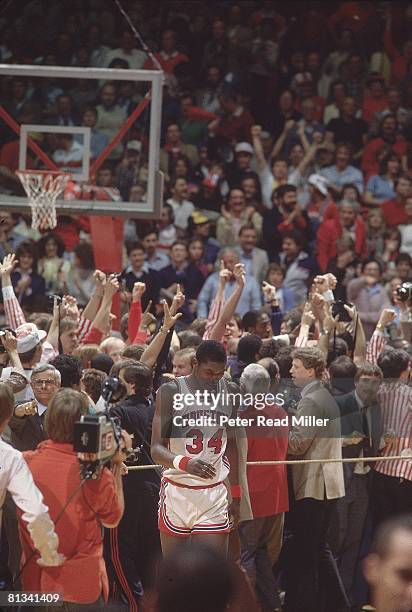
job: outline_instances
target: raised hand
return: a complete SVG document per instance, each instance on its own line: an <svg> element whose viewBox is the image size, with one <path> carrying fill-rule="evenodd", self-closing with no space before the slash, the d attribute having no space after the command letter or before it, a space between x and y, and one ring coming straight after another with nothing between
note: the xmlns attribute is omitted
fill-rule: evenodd
<svg viewBox="0 0 412 612"><path fill-rule="evenodd" d="M302 315L301 324L302 325L306 325L309 327L316 321L316 317L310 309L305 309Z"/></svg>
<svg viewBox="0 0 412 612"><path fill-rule="evenodd" d="M232 275L230 271L226 267L225 269L224 261L220 260L219 281L219 283L223 286L230 280Z"/></svg>
<svg viewBox="0 0 412 612"><path fill-rule="evenodd" d="M176 322L182 315L183 314L178 312L174 315L171 314L169 307L165 299L163 301L164 318L162 327L168 331L174 326Z"/></svg>
<svg viewBox="0 0 412 612"><path fill-rule="evenodd" d="M93 278L97 287L103 288L103 287L106 283L106 274L100 270L96 269L93 275Z"/></svg>
<svg viewBox="0 0 412 612"><path fill-rule="evenodd" d="M18 263L18 259L17 261L16 256L13 252L13 254L9 254L5 256L1 264L0 265L0 276L6 276L10 275Z"/></svg>
<svg viewBox="0 0 412 612"><path fill-rule="evenodd" d="M271 302L277 299L276 288L272 285L265 281L263 281L262 286L262 290L264 295L267 302Z"/></svg>
<svg viewBox="0 0 412 612"><path fill-rule="evenodd" d="M132 300L133 302L140 301L142 296L146 290L146 284L142 282L135 282L133 287L132 296Z"/></svg>
<svg viewBox="0 0 412 612"><path fill-rule="evenodd" d="M251 128L251 133L252 139L255 138L261 138L262 128L260 125L253 125Z"/></svg>
<svg viewBox="0 0 412 612"><path fill-rule="evenodd" d="M0 336L1 341L6 351L9 355L12 353L17 351L17 339L11 331L6 330L5 333Z"/></svg>
<svg viewBox="0 0 412 612"><path fill-rule="evenodd" d="M119 290L120 286L119 280L117 279L116 275L110 275L104 287L104 296L107 298L113 298L117 291Z"/></svg>
<svg viewBox="0 0 412 612"><path fill-rule="evenodd" d="M150 311L152 304L152 300L150 300L145 310L142 314L141 323L140 321L139 329L141 329L146 330L150 324L156 321L155 317Z"/></svg>
<svg viewBox="0 0 412 612"><path fill-rule="evenodd" d="M70 295L65 295L62 302L63 316L74 320L78 321L80 317L80 313L78 307L76 298Z"/></svg>
<svg viewBox="0 0 412 612"><path fill-rule="evenodd" d="M246 281L246 277L245 268L244 264L238 263L236 263L233 270L233 275L237 284L243 287L245 286Z"/></svg>
<svg viewBox="0 0 412 612"><path fill-rule="evenodd" d="M170 313L172 316L176 314L179 309L184 305L186 299L184 294L179 283L177 283L176 288L176 292L173 298L171 307L170 308Z"/></svg>
<svg viewBox="0 0 412 612"><path fill-rule="evenodd" d="M395 319L396 315L396 314L395 310L387 308L385 308L381 313L379 320L379 324L383 327L384 327L390 323Z"/></svg>

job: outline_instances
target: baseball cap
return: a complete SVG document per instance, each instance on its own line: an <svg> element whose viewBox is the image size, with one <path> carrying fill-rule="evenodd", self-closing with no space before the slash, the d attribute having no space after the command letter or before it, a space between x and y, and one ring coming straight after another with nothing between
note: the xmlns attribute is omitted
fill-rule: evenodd
<svg viewBox="0 0 412 612"><path fill-rule="evenodd" d="M45 338L46 338L47 334L44 330L39 330L34 323L25 323L16 328L17 348L17 352L21 354L25 353L33 349Z"/></svg>
<svg viewBox="0 0 412 612"><path fill-rule="evenodd" d="M205 223L209 222L209 219L203 212L199 211L194 211L191 216L191 218L194 224L197 225L205 224Z"/></svg>
<svg viewBox="0 0 412 612"><path fill-rule="evenodd" d="M322 176L318 174L313 174L309 176L308 180L309 184L315 187L322 195L326 196L328 192L327 189L328 183L327 179Z"/></svg>
<svg viewBox="0 0 412 612"><path fill-rule="evenodd" d="M247 154L253 155L254 152L252 146L247 142L241 142L237 144L236 143L235 151L236 155L238 153L249 153Z"/></svg>
<svg viewBox="0 0 412 612"><path fill-rule="evenodd" d="M126 148L129 150L134 150L138 152L141 152L142 146L141 142L137 140L131 140L127 143Z"/></svg>

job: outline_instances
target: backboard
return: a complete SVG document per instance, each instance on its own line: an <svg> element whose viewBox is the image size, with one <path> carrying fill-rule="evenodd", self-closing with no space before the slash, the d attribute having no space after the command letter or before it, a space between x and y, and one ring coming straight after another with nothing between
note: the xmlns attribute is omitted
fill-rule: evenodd
<svg viewBox="0 0 412 612"><path fill-rule="evenodd" d="M88 68L35 65L0 64L0 208L10 211L30 212L29 203L14 171L27 169L58 170L71 173L71 185L57 201L57 211L61 214L108 215L128 218L159 218L162 204L163 180L159 165L163 72L151 70L131 70L124 68Z"/></svg>

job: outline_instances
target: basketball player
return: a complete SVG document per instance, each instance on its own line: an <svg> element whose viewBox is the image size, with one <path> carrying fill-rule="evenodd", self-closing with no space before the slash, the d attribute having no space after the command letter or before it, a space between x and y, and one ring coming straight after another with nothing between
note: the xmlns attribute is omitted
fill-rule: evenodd
<svg viewBox="0 0 412 612"><path fill-rule="evenodd" d="M177 377L174 381L164 384L157 393L155 414L153 422L151 453L154 461L165 466L160 493L159 514L159 525L163 554L168 555L184 537L197 544L204 543L226 554L231 522L237 525L241 492L238 479L238 457L234 430L224 421L236 417L237 407L232 394L239 391L237 387L223 378L226 362L226 354L222 345L215 341L204 341L197 347L193 370L189 376ZM224 482L229 473L232 502L229 509L227 491Z"/></svg>

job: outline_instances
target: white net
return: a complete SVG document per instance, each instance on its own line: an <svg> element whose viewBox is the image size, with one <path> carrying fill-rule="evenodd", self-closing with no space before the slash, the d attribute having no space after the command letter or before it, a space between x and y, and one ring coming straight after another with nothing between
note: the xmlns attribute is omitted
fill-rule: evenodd
<svg viewBox="0 0 412 612"><path fill-rule="evenodd" d="M57 224L57 217L55 203L57 198L64 190L70 175L55 172L17 171L17 174L26 192L30 205L32 213L32 226L34 229L45 230L54 229Z"/></svg>

